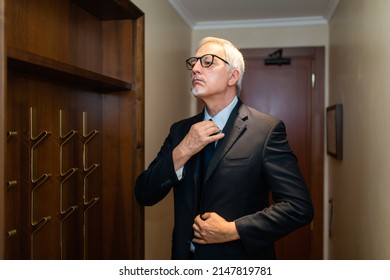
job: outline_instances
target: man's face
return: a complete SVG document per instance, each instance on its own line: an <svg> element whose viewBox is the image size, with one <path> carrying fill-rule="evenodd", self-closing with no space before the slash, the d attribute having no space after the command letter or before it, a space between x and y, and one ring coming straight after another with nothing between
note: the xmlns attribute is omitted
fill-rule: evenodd
<svg viewBox="0 0 390 280"><path fill-rule="evenodd" d="M216 57L214 57L213 64L208 67L203 67L198 59L191 72L192 73L191 90L193 95L200 98L207 97L221 93L224 93L227 87L227 83L229 75L227 64L223 61ZM200 57L206 54L213 54L218 56L226 60L225 53L223 47L217 44L209 43L204 45L196 52L195 56Z"/></svg>

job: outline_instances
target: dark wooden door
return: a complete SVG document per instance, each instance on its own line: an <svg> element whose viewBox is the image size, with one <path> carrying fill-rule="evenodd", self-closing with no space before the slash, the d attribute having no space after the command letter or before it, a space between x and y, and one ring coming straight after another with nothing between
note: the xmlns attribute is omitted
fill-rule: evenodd
<svg viewBox="0 0 390 280"><path fill-rule="evenodd" d="M292 48L284 50L284 56L291 58L291 65L265 65L264 59L276 49L259 49L243 50L246 64L246 72L244 77L242 91L240 97L246 104L259 110L275 116L283 120L286 124L289 143L297 156L301 170L312 194L315 210L315 218L313 223L292 233L276 243L277 259L322 259L322 193L323 187L321 179L323 162L322 155L322 144L323 127L322 123L323 101L323 89L322 85L323 75L318 64L322 62L321 49L313 48Z"/></svg>

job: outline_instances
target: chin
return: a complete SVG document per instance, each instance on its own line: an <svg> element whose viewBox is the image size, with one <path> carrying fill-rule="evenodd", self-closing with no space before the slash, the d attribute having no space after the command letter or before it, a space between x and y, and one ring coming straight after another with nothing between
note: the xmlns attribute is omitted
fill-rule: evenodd
<svg viewBox="0 0 390 280"><path fill-rule="evenodd" d="M204 91L202 90L198 90L194 88L191 90L193 96L198 97L203 95L204 93Z"/></svg>

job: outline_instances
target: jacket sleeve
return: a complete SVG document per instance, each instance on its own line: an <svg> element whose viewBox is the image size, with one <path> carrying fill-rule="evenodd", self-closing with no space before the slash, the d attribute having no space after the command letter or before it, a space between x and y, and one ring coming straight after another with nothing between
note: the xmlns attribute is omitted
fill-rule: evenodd
<svg viewBox="0 0 390 280"><path fill-rule="evenodd" d="M165 140L159 152L156 157L145 171L137 178L135 186L135 195L137 200L141 205L150 206L155 204L163 199L170 191L173 186L179 182L174 167L172 153L175 146L174 145L172 137L173 125L169 134Z"/></svg>
<svg viewBox="0 0 390 280"><path fill-rule="evenodd" d="M262 172L272 196L273 203L268 207L258 212L240 218L235 221L238 232L245 247L250 252L254 252L266 246L279 239L300 227L310 223L314 214L310 195L298 165L297 160L288 143L284 123L280 120L271 130L267 138L263 152L263 161Z"/></svg>

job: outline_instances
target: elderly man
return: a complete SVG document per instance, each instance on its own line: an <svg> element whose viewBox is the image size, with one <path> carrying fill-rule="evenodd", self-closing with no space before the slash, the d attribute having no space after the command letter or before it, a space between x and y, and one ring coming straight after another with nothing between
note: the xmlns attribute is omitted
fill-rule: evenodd
<svg viewBox="0 0 390 280"><path fill-rule="evenodd" d="M135 188L136 198L143 205L153 205L163 199L173 187L175 213L172 246L172 259L275 259L274 242L284 236L300 227L310 223L313 218L313 208L308 190L298 166L296 158L288 144L285 127L282 121L246 106L239 98L240 89L245 67L241 52L227 40L209 37L201 41L195 55L186 61L186 66L191 72L191 89L194 96L204 101L205 105L204 111L196 116L174 123L157 156L147 169L138 177ZM272 204L268 199L272 193Z"/></svg>

